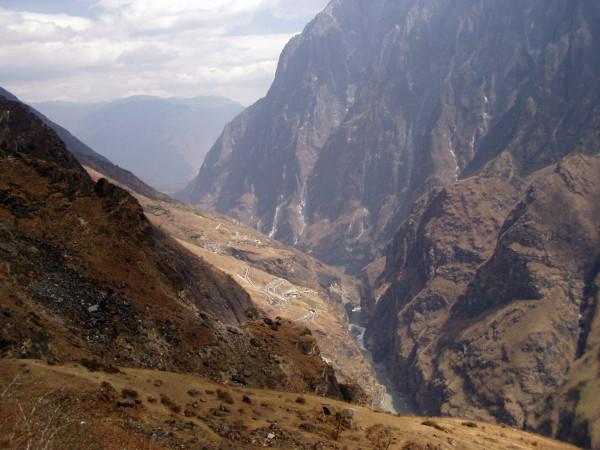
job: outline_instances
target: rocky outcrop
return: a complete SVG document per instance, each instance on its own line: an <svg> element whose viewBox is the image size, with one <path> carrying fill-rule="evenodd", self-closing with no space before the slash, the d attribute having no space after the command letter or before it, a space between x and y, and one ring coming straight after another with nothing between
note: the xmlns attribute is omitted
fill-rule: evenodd
<svg viewBox="0 0 600 450"><path fill-rule="evenodd" d="M0 98L0 357L44 359L52 363L86 361L87 365L108 368L120 366L198 373L218 381L302 392L312 392L344 399L344 388L337 383L333 369L321 359L314 339L289 321L247 323L246 312L254 306L246 293L228 276L195 257L158 231L148 222L139 203L125 191L103 179L94 183L56 134L22 104Z"/></svg>
<svg viewBox="0 0 600 450"><path fill-rule="evenodd" d="M454 0L334 1L283 51L275 80L267 96L241 114L225 130L209 154L196 180L181 194L182 198L233 216L271 236L308 251L328 263L356 271L375 259L410 210L413 202L432 188L449 185L458 179L485 170L498 155L505 153L504 169L524 176L559 160L568 153L588 151L599 136L597 80L599 76L600 9L594 2L529 0L519 2Z"/></svg>
<svg viewBox="0 0 600 450"><path fill-rule="evenodd" d="M378 360L384 361L400 386L423 412L477 417L571 438L584 445L578 435L589 438L596 415L582 405L590 399L585 395L574 395L572 379L581 379L581 365L597 364L595 344L596 295L594 290L600 246L600 157L578 155L536 172L527 179L478 176L433 192L419 201L413 212L403 224L388 252L386 266L376 284L384 286L384 294L378 299L367 332ZM588 375L591 384L596 387L598 376Z"/></svg>

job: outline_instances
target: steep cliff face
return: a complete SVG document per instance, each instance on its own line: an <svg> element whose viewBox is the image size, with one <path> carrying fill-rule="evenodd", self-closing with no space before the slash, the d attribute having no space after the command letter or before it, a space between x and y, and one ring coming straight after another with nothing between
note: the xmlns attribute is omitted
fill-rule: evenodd
<svg viewBox="0 0 600 450"><path fill-rule="evenodd" d="M0 357L43 359L56 364L83 361L89 366L109 370L122 366L197 373L221 382L235 382L252 386L312 392L342 398L343 394L332 368L321 359L315 339L304 328L287 321L247 322L246 311L254 306L249 297L231 278L192 255L154 228L146 218L140 205L125 191L102 179L94 183L56 134L21 103L0 99Z"/></svg>
<svg viewBox="0 0 600 450"><path fill-rule="evenodd" d="M521 2L425 0L334 1L284 49L274 83L267 96L230 123L207 157L198 177L180 194L182 198L233 216L269 235L307 250L327 262L356 270L371 262L408 213L413 202L423 193L484 169L488 163L504 152L503 164L487 170L528 174L558 160L570 152L587 151L599 134L597 79L599 75L600 9L595 2L526 0Z"/></svg>
<svg viewBox="0 0 600 450"><path fill-rule="evenodd" d="M583 445L597 425L597 411L588 407L590 393L574 381L586 376L592 390L597 383L597 374L577 367L596 367L597 293L594 289L600 254L600 156L576 155L526 178L474 177L433 192L416 203L414 211L403 224L388 252L385 267L373 290L383 293L372 310L367 335L375 349L376 358L385 362L399 384L423 412L483 417L547 433L558 433Z"/></svg>
<svg viewBox="0 0 600 450"><path fill-rule="evenodd" d="M568 380L561 392L558 422L557 436L562 440L573 442L584 448L600 448L600 405L597 400L600 395L600 309L598 306L600 299L600 263L597 262L595 270L591 273L584 294L584 307L582 311L582 332L580 336L577 359L570 369Z"/></svg>

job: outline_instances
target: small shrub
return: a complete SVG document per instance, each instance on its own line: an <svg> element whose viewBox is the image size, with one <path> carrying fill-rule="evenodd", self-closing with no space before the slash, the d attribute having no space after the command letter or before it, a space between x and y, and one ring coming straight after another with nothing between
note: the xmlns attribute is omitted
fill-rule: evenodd
<svg viewBox="0 0 600 450"><path fill-rule="evenodd" d="M300 429L307 432L315 432L316 428L317 429L316 425L310 422L304 422L299 425L299 427Z"/></svg>
<svg viewBox="0 0 600 450"><path fill-rule="evenodd" d="M444 427L436 422L432 420L429 419L422 422L422 425L434 428L442 432L448 432L448 429Z"/></svg>
<svg viewBox="0 0 600 450"><path fill-rule="evenodd" d="M230 392L218 389L217 392L217 398L222 401L229 404L234 404L234 400Z"/></svg>
<svg viewBox="0 0 600 450"><path fill-rule="evenodd" d="M100 371L102 367L100 363L96 360L81 359L80 362L81 365L91 372L96 372Z"/></svg>
<svg viewBox="0 0 600 450"><path fill-rule="evenodd" d="M166 395L162 394L160 400L161 404L165 405L168 409L177 414L181 412L182 408L173 401L168 397Z"/></svg>
<svg viewBox="0 0 600 450"><path fill-rule="evenodd" d="M99 389L97 395L98 400L106 402L114 402L118 396L117 392L111 384L105 381L101 384Z"/></svg>
<svg viewBox="0 0 600 450"><path fill-rule="evenodd" d="M389 427L385 427L380 424L378 424L371 427L367 430L367 437L368 439L376 450L388 450L392 444L396 443L396 439L394 438L392 429Z"/></svg>
<svg viewBox="0 0 600 450"><path fill-rule="evenodd" d="M300 397L297 397L295 401L297 402L295 403L302 404L306 404L306 399L302 396L298 396Z"/></svg>
<svg viewBox="0 0 600 450"><path fill-rule="evenodd" d="M246 317L250 320L257 320L260 316L260 314L257 308L255 307L250 307L246 309L245 313Z"/></svg>
<svg viewBox="0 0 600 450"><path fill-rule="evenodd" d="M417 444L413 442L407 442L402 448L402 450L425 450L425 448L421 445ZM428 447L430 447L429 444Z"/></svg>
<svg viewBox="0 0 600 450"><path fill-rule="evenodd" d="M343 428L350 428L352 427L354 412L349 409L338 409L335 413L335 428L333 434L333 439L337 441L339 439L341 432Z"/></svg>
<svg viewBox="0 0 600 450"><path fill-rule="evenodd" d="M473 428L477 428L477 424L473 422L469 421L470 422L463 422L462 425L466 427Z"/></svg>
<svg viewBox="0 0 600 450"><path fill-rule="evenodd" d="M125 389L122 389L121 393L124 398L129 398L134 399L138 398L138 392L133 389L127 388L123 388Z"/></svg>
<svg viewBox="0 0 600 450"><path fill-rule="evenodd" d="M200 391L194 388L192 388L187 391L187 394L192 397L196 397L200 395L201 393Z"/></svg>

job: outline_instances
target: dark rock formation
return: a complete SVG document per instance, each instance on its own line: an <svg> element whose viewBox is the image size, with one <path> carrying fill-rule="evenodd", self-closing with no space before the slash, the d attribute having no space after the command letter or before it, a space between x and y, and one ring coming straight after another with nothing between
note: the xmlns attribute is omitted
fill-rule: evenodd
<svg viewBox="0 0 600 450"><path fill-rule="evenodd" d="M597 426L597 408L588 406L598 384L598 372L590 368L597 368L597 277L600 252L600 156L577 155L533 174L527 179L474 177L433 192L416 203L414 211L403 224L388 251L386 265L373 290L383 294L372 302L367 337L373 345L376 359L384 361L397 382L423 412L484 418L563 437L584 446ZM587 390L579 382L589 383Z"/></svg>
<svg viewBox="0 0 600 450"><path fill-rule="evenodd" d="M550 0L500 1L440 0L334 0L283 52L275 80L267 96L248 109L227 126L205 161L198 177L179 197L233 216L269 235L308 251L328 263L356 271L374 259L409 212L413 201L434 187L445 186L462 177L482 171L529 174L573 152L591 151L599 133L599 76L600 8L595 2Z"/></svg>

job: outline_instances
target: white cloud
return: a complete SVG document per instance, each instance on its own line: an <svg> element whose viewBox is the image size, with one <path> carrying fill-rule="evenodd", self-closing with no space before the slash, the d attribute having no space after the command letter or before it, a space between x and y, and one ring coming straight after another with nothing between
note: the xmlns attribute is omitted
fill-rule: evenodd
<svg viewBox="0 0 600 450"><path fill-rule="evenodd" d="M301 31L301 24L308 21L327 4L326 0L172 0L92 0L93 17L77 17L66 10L61 14L46 14L0 8L0 28L3 38L0 42L0 84L27 101L61 100L90 101L109 99L138 94L189 96L200 95L225 95L247 104L265 94L272 79L281 50L294 33ZM255 16L266 13L277 22L277 34L261 34L261 28L253 22ZM289 22L289 29L284 29L288 19L300 19L297 23ZM249 30L241 35L233 31L240 29Z"/></svg>
<svg viewBox="0 0 600 450"><path fill-rule="evenodd" d="M280 0L272 0L270 1L266 0L276 17L285 18L304 18L315 15L315 12L322 10L329 1L317 0L304 0L300 1Z"/></svg>
<svg viewBox="0 0 600 450"><path fill-rule="evenodd" d="M93 26L93 22L86 18L70 16L65 14L56 15L31 13L27 12L14 12L0 8L0 29L2 33L4 43L15 42L42 42L50 40L63 40L74 36L78 33L84 33Z"/></svg>

